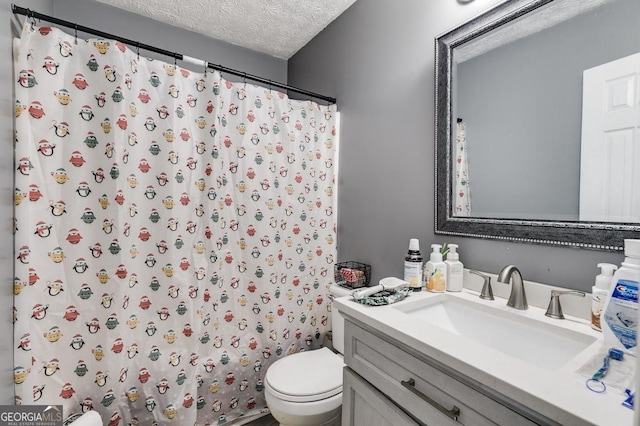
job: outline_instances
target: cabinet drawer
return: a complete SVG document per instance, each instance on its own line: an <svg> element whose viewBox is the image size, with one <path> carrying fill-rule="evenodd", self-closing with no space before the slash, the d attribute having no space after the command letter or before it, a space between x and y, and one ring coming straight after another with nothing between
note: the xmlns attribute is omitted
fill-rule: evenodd
<svg viewBox="0 0 640 426"><path fill-rule="evenodd" d="M380 392L347 367L345 367L344 372L343 390L342 423L343 426L418 426L413 420Z"/></svg>
<svg viewBox="0 0 640 426"><path fill-rule="evenodd" d="M345 334L345 361L348 366L387 396L419 422L432 425L467 425L471 426L500 425L539 425L497 401L444 372L430 364L427 357L419 358L411 354L407 350L380 337L370 330L352 322L347 319ZM456 409L460 409L457 417L452 414Z"/></svg>

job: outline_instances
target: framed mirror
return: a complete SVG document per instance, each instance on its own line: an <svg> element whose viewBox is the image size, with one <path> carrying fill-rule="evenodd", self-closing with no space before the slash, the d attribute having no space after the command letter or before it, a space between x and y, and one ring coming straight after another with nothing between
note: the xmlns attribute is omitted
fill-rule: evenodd
<svg viewBox="0 0 640 426"><path fill-rule="evenodd" d="M623 239L640 237L640 39L636 30L640 15L640 2L633 0L510 0L502 3L440 36L435 39L436 181L436 233L615 251L623 250Z"/></svg>

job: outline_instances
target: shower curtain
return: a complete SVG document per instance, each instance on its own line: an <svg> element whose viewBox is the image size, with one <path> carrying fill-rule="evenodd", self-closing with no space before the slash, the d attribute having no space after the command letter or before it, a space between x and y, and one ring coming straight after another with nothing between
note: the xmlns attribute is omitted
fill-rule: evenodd
<svg viewBox="0 0 640 426"><path fill-rule="evenodd" d="M470 194L467 152L466 123L458 119L456 127L455 174L455 186L454 190L455 198L455 216L471 216Z"/></svg>
<svg viewBox="0 0 640 426"><path fill-rule="evenodd" d="M62 404L65 416L97 409L110 424L222 424L265 409L263 378L270 364L285 355L322 346L329 319L328 285L332 282L336 244L335 195L336 107L289 99L285 94L253 85L226 81L218 72L196 73L165 62L143 58L117 41L100 39L80 40L52 27L27 27L15 44L15 243L14 322L15 356L14 375L16 404Z"/></svg>

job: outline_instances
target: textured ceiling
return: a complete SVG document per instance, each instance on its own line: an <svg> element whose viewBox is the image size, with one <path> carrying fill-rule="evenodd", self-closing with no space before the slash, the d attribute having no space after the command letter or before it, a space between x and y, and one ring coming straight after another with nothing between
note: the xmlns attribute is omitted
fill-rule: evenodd
<svg viewBox="0 0 640 426"><path fill-rule="evenodd" d="M221 40L287 60L357 0L182 0L178 1L160 0L97 0L104 3Z"/></svg>

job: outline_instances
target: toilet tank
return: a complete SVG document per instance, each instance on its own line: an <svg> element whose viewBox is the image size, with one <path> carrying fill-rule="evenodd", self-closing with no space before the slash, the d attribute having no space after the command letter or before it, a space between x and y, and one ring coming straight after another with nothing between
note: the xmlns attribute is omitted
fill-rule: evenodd
<svg viewBox="0 0 640 426"><path fill-rule="evenodd" d="M344 355L344 319L336 307L332 305L331 313L332 331L332 341L334 350ZM330 286L329 290L331 297L341 297L349 295L352 290L346 289L335 284Z"/></svg>

